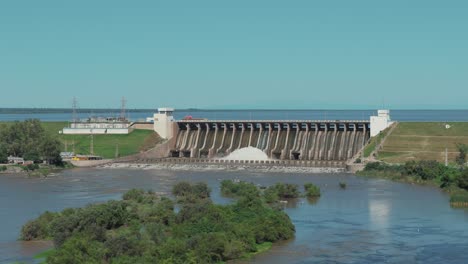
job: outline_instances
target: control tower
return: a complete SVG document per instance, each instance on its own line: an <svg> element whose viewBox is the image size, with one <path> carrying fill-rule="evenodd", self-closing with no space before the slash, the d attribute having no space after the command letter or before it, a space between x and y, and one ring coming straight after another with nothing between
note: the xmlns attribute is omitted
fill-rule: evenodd
<svg viewBox="0 0 468 264"><path fill-rule="evenodd" d="M175 109L173 108L169 108L165 107L163 108L158 108L158 113L154 113L154 131L156 131L161 137L165 139L169 139L173 137L174 136L173 131L173 122L175 122L173 115L173 113Z"/></svg>

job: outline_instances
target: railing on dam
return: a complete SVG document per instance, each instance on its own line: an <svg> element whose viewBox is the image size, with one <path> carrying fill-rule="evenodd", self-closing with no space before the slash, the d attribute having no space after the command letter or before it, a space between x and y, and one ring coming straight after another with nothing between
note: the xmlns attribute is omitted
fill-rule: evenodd
<svg viewBox="0 0 468 264"><path fill-rule="evenodd" d="M247 147L255 147L266 153L269 158L280 160L304 160L327 161L344 161L354 156L369 139L369 121L357 120L333 120L327 121L319 120L238 120L181 120L176 122L176 138L170 152L170 157L201 158L214 158L227 156L235 150Z"/></svg>
<svg viewBox="0 0 468 264"><path fill-rule="evenodd" d="M162 158L160 159L149 159L139 160L136 162L151 163L156 163L185 164L199 164L222 165L231 165L236 166L240 165L253 166L281 166L288 167L286 166L299 167L316 167L339 168L346 168L346 163L341 161L325 161L283 160L236 160L214 159L192 158Z"/></svg>

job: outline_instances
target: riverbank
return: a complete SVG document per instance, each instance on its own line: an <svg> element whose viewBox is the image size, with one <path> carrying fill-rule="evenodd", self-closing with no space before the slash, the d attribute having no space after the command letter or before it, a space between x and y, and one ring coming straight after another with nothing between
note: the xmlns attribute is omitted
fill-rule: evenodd
<svg viewBox="0 0 468 264"><path fill-rule="evenodd" d="M461 168L446 166L435 161L411 161L413 162L408 162L403 165L397 164L388 164L380 162L376 162L368 163L363 170L356 172L356 175L369 178L378 178L405 183L431 186L439 188L450 195L450 204L454 207L468 207L468 191L466 188L466 180L468 177L468 168Z"/></svg>
<svg viewBox="0 0 468 264"><path fill-rule="evenodd" d="M29 166L5 164L0 165L0 175L4 174L7 175L17 175L26 177L31 178L45 178L68 169L71 169L75 167L73 164L64 161L63 166L50 165L38 164L27 165Z"/></svg>

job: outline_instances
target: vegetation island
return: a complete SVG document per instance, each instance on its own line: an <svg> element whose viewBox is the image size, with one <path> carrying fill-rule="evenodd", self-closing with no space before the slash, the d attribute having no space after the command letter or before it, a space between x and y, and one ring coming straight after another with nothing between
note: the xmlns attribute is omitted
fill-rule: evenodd
<svg viewBox="0 0 468 264"><path fill-rule="evenodd" d="M157 195L153 192L133 189L125 193L122 200L90 205L76 209L69 208L59 212L46 212L23 226L20 239L28 241L33 240L53 240L55 248L39 255L45 258L44 263L53 264L58 263L182 263L222 263L228 260L246 258L269 249L273 243L294 238L295 228L287 214L282 211L281 203L283 199L293 199L301 196L298 185L279 183L267 188L257 186L251 183L226 180L221 183L221 191L223 195L231 197L235 200L229 205L215 205L210 198L211 189L204 183L196 183L180 182L173 187L172 192L174 199ZM315 188L313 184L307 184L306 189Z"/></svg>

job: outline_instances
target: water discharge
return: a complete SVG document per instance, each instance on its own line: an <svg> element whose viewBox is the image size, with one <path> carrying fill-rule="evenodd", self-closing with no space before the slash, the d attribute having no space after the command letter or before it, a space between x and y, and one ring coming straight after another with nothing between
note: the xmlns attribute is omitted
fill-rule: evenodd
<svg viewBox="0 0 468 264"><path fill-rule="evenodd" d="M239 149L238 149L234 151L226 157L222 159L229 160L270 160L267 155L266 153L259 149L254 147L247 147Z"/></svg>

